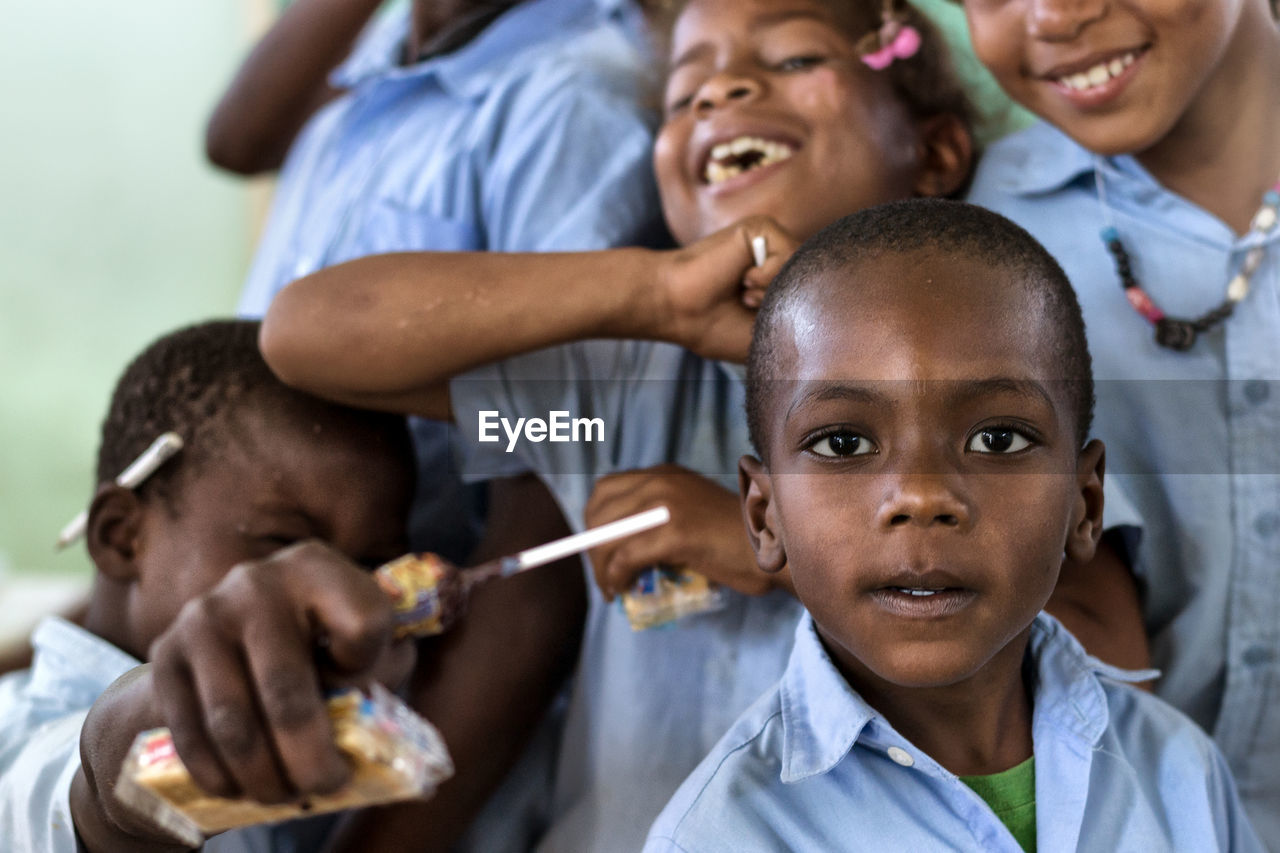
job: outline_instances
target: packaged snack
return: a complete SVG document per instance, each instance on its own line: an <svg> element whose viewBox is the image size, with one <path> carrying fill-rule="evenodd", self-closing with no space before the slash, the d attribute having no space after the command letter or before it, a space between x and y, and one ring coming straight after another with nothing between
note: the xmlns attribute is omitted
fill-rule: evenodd
<svg viewBox="0 0 1280 853"><path fill-rule="evenodd" d="M717 610L725 605L725 597L722 589L698 573L657 565L638 576L630 591L619 597L633 631L638 631L664 624L684 616Z"/></svg>
<svg viewBox="0 0 1280 853"><path fill-rule="evenodd" d="M208 795L197 787L176 753L169 729L154 729L138 734L126 758L115 791L122 802L190 846L201 846L206 836L234 828L321 813L428 796L455 771L446 747L436 729L383 687L376 684L367 696L355 689L338 692L327 701L336 744L353 765L353 778L339 791L300 802L268 805L244 799L229 799Z"/></svg>

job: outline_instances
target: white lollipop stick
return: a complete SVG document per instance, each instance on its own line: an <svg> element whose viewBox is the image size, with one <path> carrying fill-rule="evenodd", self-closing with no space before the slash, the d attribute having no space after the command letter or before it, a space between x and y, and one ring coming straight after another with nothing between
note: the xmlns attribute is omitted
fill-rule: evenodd
<svg viewBox="0 0 1280 853"><path fill-rule="evenodd" d="M751 249L756 267L762 267L766 262L768 256L766 236L762 235L758 235L751 238Z"/></svg>
<svg viewBox="0 0 1280 853"><path fill-rule="evenodd" d="M128 489L134 489L147 479L166 461L179 451L183 445L183 439L175 432L166 432L160 436L115 479L115 485ZM61 531L55 545L55 549L62 549L82 536L86 528L88 517L88 510L82 510Z"/></svg>
<svg viewBox="0 0 1280 853"><path fill-rule="evenodd" d="M667 523L670 519L669 509L665 506L659 506L594 528L535 547L465 571L469 584L495 576L507 576L550 563L563 558Z"/></svg>

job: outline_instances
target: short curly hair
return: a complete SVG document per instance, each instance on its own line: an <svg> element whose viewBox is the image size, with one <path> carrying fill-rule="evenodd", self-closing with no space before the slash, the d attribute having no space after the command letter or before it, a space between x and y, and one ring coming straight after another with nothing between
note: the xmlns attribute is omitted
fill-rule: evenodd
<svg viewBox="0 0 1280 853"><path fill-rule="evenodd" d="M174 430L185 442L179 457L165 464L139 488L173 506L179 478L193 476L233 438L233 420L250 405L302 411L359 425L387 438L388 445L404 456L406 477L414 470L411 442L404 416L358 410L325 402L284 385L267 367L257 344L260 322L245 320L212 320L174 331L153 342L128 365L117 383L101 431L96 474L98 486L112 481L162 433Z"/></svg>
<svg viewBox="0 0 1280 853"><path fill-rule="evenodd" d="M787 306L811 293L807 285L831 270L848 269L863 261L887 254L904 254L924 250L940 250L957 253L1015 273L1025 288L1039 296L1052 335L1044 344L1051 347L1075 415L1077 447L1084 446L1092 422L1095 397L1091 361L1081 309L1072 286L1057 261L1032 235L1000 214L965 202L940 199L912 199L879 205L842 218L814 236L797 250L771 284L758 314L748 358L746 407L751 441L759 456L767 462L769 431L770 385L776 383L779 358L778 319Z"/></svg>

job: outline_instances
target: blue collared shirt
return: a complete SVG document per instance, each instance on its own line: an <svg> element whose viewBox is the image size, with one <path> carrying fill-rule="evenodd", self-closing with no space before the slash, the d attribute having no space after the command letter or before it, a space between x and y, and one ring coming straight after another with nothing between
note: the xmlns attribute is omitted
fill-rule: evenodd
<svg viewBox="0 0 1280 853"><path fill-rule="evenodd" d="M944 850L1020 853L1020 846L988 805L964 783L899 734L847 684L823 648L809 617L798 626L794 649L781 682L743 715L680 789L654 825L645 850L742 853L749 851ZM1262 851L1242 809L1225 763L1208 737L1188 719L1158 699L1115 681L1139 680L1151 674L1120 671L1090 657L1054 618L1042 613L1033 626L1029 648L1037 674L1032 725L1035 762L1037 849L1043 853L1059 851Z"/></svg>
<svg viewBox="0 0 1280 853"><path fill-rule="evenodd" d="M970 200L1005 214L1035 235L1061 263L1080 296L1099 390L1095 433L1107 443L1107 475L1130 496L1145 526L1137 567L1145 586L1144 604L1155 664L1164 672L1156 691L1209 731L1228 760L1255 828L1272 849L1280 850L1280 613L1280 291L1280 228L1265 237L1237 237L1225 223L1158 184L1132 157L1096 158L1044 123L992 145L978 170ZM1098 234L1109 218L1120 234L1141 285L1170 316L1196 317L1223 301L1227 283L1253 245L1266 245L1267 253L1235 315L1183 353L1156 346L1150 325L1129 306L1108 253ZM1100 168L1107 205L1101 206L1095 177Z"/></svg>
<svg viewBox="0 0 1280 853"><path fill-rule="evenodd" d="M48 617L39 624L31 637L35 653L32 668L0 677L0 838L5 848L30 853L77 853L78 848L69 805L70 784L80 766L79 735L90 707L113 681L140 664L137 660L102 639L58 617ZM225 833L209 841L203 848L208 853L269 853L275 849L269 828L256 827Z"/></svg>
<svg viewBox="0 0 1280 853"><path fill-rule="evenodd" d="M741 712L781 676L801 609L796 599L779 592L755 598L726 591L730 603L722 610L688 617L660 628L634 633L618 603L606 604L588 573L590 604L582 651L558 759L549 828L538 850L578 853L640 849L649 825L677 787ZM583 529L583 510L599 476L669 462L686 466L736 490L737 459L749 450L740 366L707 361L675 345L643 341L592 341L553 348L486 367L452 381L451 394L457 427L471 441L477 441L479 411L497 411L504 417L547 417L552 410L603 420L603 442L521 442L510 455L505 441L475 445L469 475L482 478L512 454L548 483L571 527Z"/></svg>
<svg viewBox="0 0 1280 853"><path fill-rule="evenodd" d="M553 251L588 250L659 241L663 233L651 163L653 115L647 103L652 64L640 38L639 11L627 0L525 0L503 13L470 42L455 51L408 66L398 64L409 27L409 3L375 20L331 82L347 92L311 118L291 148L277 185L270 216L240 300L240 314L261 317L278 291L295 279L334 264L371 254L400 251ZM474 493L457 483L447 425L413 419L422 486L412 520L413 545L461 562L473 546L479 514Z"/></svg>
<svg viewBox="0 0 1280 853"><path fill-rule="evenodd" d="M546 251L596 249L632 243L651 233L659 212L651 163L653 114L644 106L650 63L637 41L629 4L620 0L525 0L499 17L471 42L451 53L409 66L397 64L409 26L407 4L376 21L332 80L347 92L313 116L291 148L276 189L270 217L240 301L240 312L259 317L286 283L325 267L369 254L409 250L474 251Z"/></svg>

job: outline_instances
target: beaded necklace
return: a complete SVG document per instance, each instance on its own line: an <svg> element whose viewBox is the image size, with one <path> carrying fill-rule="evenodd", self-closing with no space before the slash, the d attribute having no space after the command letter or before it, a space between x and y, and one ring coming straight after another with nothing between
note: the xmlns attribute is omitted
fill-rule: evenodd
<svg viewBox="0 0 1280 853"><path fill-rule="evenodd" d="M1256 245L1247 252L1239 270L1228 283L1224 300L1216 307L1196 319L1177 318L1166 315L1142 288L1133 273L1129 256L1112 221L1111 210L1107 204L1100 157L1095 159L1095 181L1106 225L1099 234L1111 255L1125 295L1134 310L1154 326L1156 344L1178 351L1190 350L1198 335L1225 321L1249 292L1251 276L1261 264L1266 252L1264 244ZM1280 179L1263 194L1262 204L1252 219L1249 235L1262 238L1276 227L1280 205Z"/></svg>

